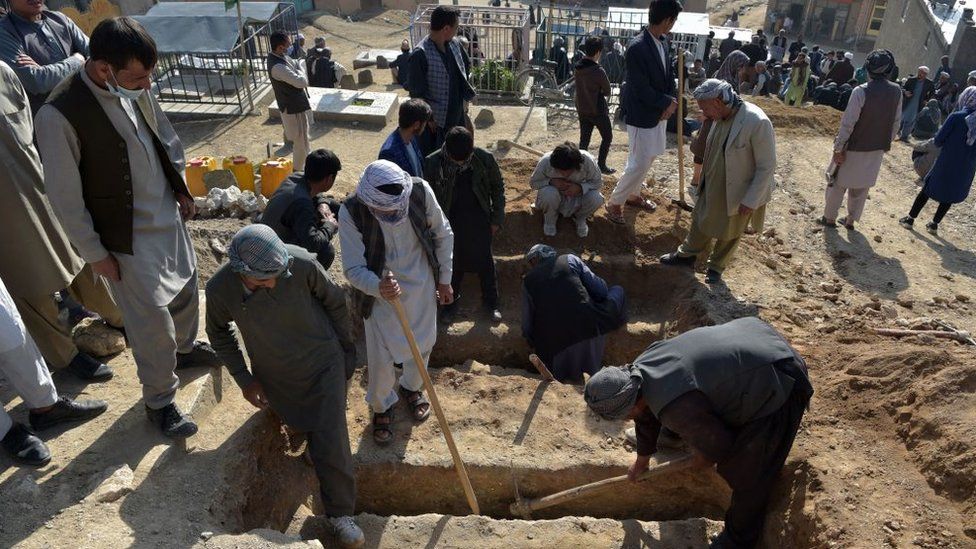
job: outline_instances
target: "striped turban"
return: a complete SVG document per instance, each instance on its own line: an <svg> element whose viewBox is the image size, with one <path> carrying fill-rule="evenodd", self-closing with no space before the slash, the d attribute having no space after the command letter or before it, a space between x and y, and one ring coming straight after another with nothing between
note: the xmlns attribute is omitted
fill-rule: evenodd
<svg viewBox="0 0 976 549"><path fill-rule="evenodd" d="M292 262L292 258L285 245L272 228L263 224L254 224L241 229L233 238L227 249L231 269L235 272L251 278L265 280L277 278L282 275L286 277L290 276L289 268Z"/></svg>
<svg viewBox="0 0 976 549"><path fill-rule="evenodd" d="M635 404L640 393L642 379L637 369L631 365L622 367L610 366L602 369L589 379L584 389L584 399L592 411L605 419L612 420L622 419L626 417Z"/></svg>
<svg viewBox="0 0 976 549"><path fill-rule="evenodd" d="M411 176L394 163L386 160L378 160L369 164L365 169L361 177L356 190L356 195L373 213L379 221L394 225L402 223L407 217L412 189L412 180ZM395 194L391 194L390 190L395 190Z"/></svg>

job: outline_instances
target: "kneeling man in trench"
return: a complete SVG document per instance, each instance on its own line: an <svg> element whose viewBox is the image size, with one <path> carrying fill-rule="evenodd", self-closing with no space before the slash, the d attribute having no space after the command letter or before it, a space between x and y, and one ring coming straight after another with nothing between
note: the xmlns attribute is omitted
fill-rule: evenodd
<svg viewBox="0 0 976 549"><path fill-rule="evenodd" d="M377 160L366 166L355 193L344 201L339 216L339 234L344 273L353 288L353 313L364 320L368 375L366 399L373 411L373 438L379 445L393 441L393 407L398 400L395 364L401 364L403 372L398 384L415 421L425 421L430 415L430 404L423 392L423 381L418 368L425 368L437 336L437 304L448 305L453 301L452 274L453 233L430 186L421 178L413 178L391 161ZM400 299L408 323L414 334L424 364L416 364L393 302Z"/></svg>
<svg viewBox="0 0 976 549"><path fill-rule="evenodd" d="M593 376L601 367L607 333L622 326L626 320L624 290L619 286L608 287L605 281L593 273L579 257L571 254L558 255L555 249L548 245L536 244L526 253L525 260L530 270L523 278L522 301L522 334L559 382L582 383L584 373Z"/></svg>
<svg viewBox="0 0 976 549"><path fill-rule="evenodd" d="M364 542L364 535L352 518L355 506L356 484L346 422L346 381L353 372L356 354L343 290L329 276L315 257L300 247L284 244L270 227L259 223L240 229L228 247L229 260L206 285L206 330L214 348L250 403L261 409L271 407L292 430L307 433L308 450L320 484L323 505L341 547L360 547ZM249 371L237 339L238 330L247 349L251 367Z"/></svg>
<svg viewBox="0 0 976 549"><path fill-rule="evenodd" d="M633 481L648 468L650 458L657 450L657 437L663 425L680 436L693 451L701 465L717 464L719 473L732 489L731 505L725 513L725 529L710 547L717 548L748 548L756 546L760 539L769 496L790 451L803 414L813 393L804 361L775 329L753 316L717 326L694 329L671 339L654 343L629 366L605 368L588 380L583 396L591 409L606 420L633 419L637 435L637 457L627 474Z"/></svg>

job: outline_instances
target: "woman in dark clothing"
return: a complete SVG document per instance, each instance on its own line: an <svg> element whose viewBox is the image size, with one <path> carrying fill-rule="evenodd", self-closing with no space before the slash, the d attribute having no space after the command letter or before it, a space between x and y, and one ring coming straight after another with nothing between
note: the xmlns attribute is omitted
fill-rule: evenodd
<svg viewBox="0 0 976 549"><path fill-rule="evenodd" d="M932 221L925 226L929 233L937 234L938 225L953 204L962 202L967 198L976 174L976 86L970 86L960 94L960 110L950 115L934 139L934 144L942 148L935 165L925 178L925 184L916 199L908 216L902 218L899 222L902 226L911 229L915 219L930 198L938 202L938 207Z"/></svg>
<svg viewBox="0 0 976 549"><path fill-rule="evenodd" d="M941 111L938 100L934 99L930 99L925 108L923 108L916 119L912 134L915 138L923 140L933 138L938 131L941 124Z"/></svg>

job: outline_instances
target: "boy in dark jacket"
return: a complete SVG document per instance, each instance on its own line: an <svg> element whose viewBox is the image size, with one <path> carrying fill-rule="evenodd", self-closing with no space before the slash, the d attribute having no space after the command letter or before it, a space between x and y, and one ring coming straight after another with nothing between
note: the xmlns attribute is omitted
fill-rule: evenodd
<svg viewBox="0 0 976 549"><path fill-rule="evenodd" d="M579 147L583 150L588 149L594 127L598 128L601 138L598 159L598 165L602 173L611 174L616 172L607 166L606 162L612 140L612 128L607 99L611 96L611 85L607 74L599 63L604 43L599 37L591 36L584 41L581 48L585 56L574 66L576 87L575 102L580 124L580 134Z"/></svg>

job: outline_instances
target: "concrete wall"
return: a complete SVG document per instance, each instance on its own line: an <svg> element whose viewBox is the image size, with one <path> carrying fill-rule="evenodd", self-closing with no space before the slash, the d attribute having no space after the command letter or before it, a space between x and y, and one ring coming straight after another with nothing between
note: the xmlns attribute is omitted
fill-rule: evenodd
<svg viewBox="0 0 976 549"><path fill-rule="evenodd" d="M950 62L950 66L953 70L953 80L961 84L964 84L966 77L970 71L976 70L976 27L972 21L961 23L955 34L953 44L951 45Z"/></svg>
<svg viewBox="0 0 976 549"><path fill-rule="evenodd" d="M881 32L876 43L877 49L888 49L894 54L896 62L900 69L900 78L914 73L917 67L921 65L929 66L933 71L940 65L940 58L949 52L943 36L927 8L920 0L889 0ZM905 19L901 20L907 2L908 8ZM928 47L923 46L928 36Z"/></svg>
<svg viewBox="0 0 976 549"><path fill-rule="evenodd" d="M319 0L314 0L314 6L316 10L323 10L334 12L338 11L344 15L352 14L361 10L381 5L386 8L404 10L412 12L416 10L417 5L422 2L419 0Z"/></svg>

